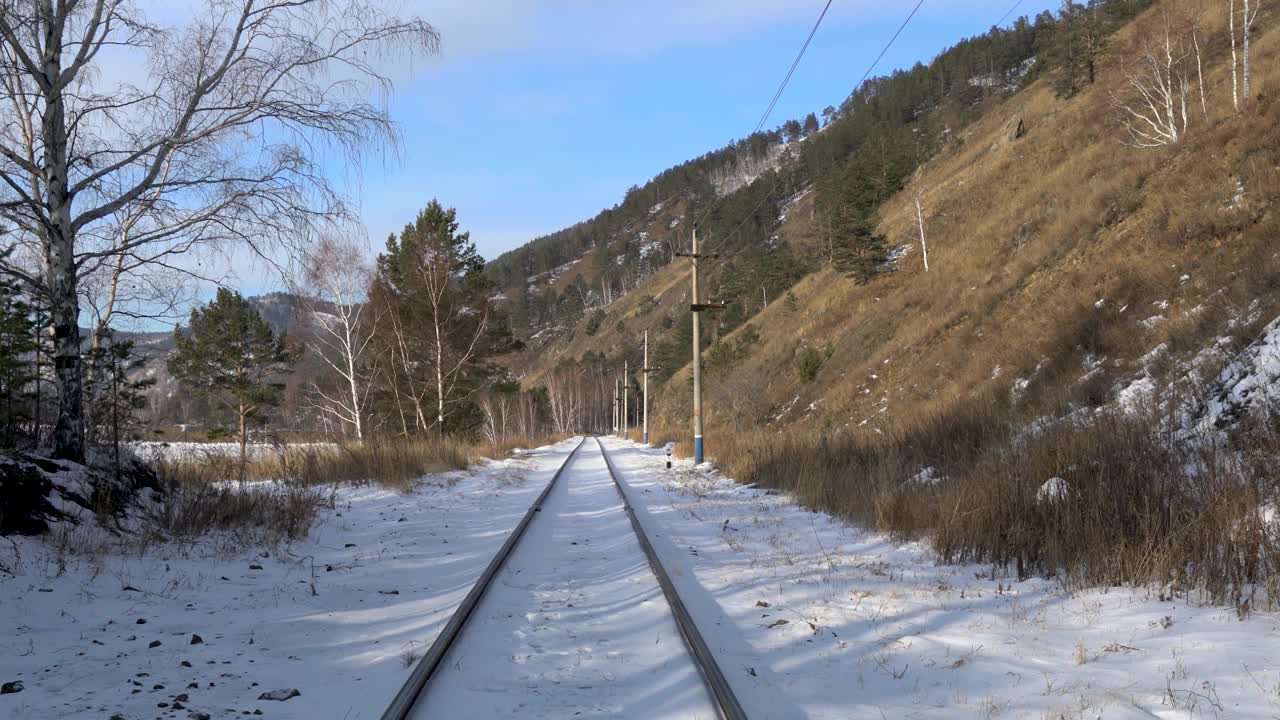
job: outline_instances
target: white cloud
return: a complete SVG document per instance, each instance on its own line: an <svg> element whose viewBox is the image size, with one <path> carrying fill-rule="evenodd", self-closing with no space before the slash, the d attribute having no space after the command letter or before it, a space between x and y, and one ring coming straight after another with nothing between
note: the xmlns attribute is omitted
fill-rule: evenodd
<svg viewBox="0 0 1280 720"><path fill-rule="evenodd" d="M647 54L673 48L714 45L746 32L751 32L782 24L807 30L821 11L826 0L651 0L642 3L631 0L485 0L482 10L474 0L410 0L402 6L403 12L419 15L442 31L446 63L465 60L490 53L534 49L572 54L613 55ZM829 23L892 22L904 17L911 7L907 3L887 3L877 0L845 0L833 4L828 16ZM921 10L921 17L990 14L993 23L1008 7L1008 0L970 0L966 2L927 3Z"/></svg>

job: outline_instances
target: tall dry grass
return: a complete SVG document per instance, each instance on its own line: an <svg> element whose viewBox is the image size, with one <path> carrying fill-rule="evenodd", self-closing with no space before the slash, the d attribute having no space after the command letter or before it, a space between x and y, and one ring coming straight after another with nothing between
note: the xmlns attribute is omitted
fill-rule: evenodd
<svg viewBox="0 0 1280 720"><path fill-rule="evenodd" d="M1193 441L1167 431L1169 417L1104 412L1086 413L1061 422L1019 427L1003 401L983 398L884 432L830 435L809 441L796 434L739 433L713 437L712 458L736 479L788 491L804 504L831 512L901 540L929 540L942 562L990 563L1020 577L1039 575L1061 578L1069 587L1108 585L1155 585L1170 593L1193 593L1205 601L1235 604L1244 611L1260 601L1272 608L1280 599L1280 522L1274 518L1280 498L1280 477L1273 470L1280 458L1280 438L1274 418L1239 432L1229 448L1206 437ZM1060 477L1064 493L1046 491L1046 482Z"/></svg>
<svg viewBox="0 0 1280 720"><path fill-rule="evenodd" d="M272 543L306 536L321 509L331 504L339 484L380 484L406 493L422 476L469 467L478 448L462 441L445 438L420 439L380 438L358 443L287 445L252 455L244 466L243 483L238 455L189 453L173 459L160 459L154 464L166 490L165 499L151 512L154 529L173 538L190 538L216 531L239 533L254 543Z"/></svg>

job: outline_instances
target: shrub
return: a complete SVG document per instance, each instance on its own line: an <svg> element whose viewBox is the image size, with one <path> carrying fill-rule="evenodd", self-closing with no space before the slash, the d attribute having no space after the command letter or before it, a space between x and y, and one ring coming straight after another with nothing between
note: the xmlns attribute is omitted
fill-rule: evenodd
<svg viewBox="0 0 1280 720"><path fill-rule="evenodd" d="M809 346L802 347L797 355L798 371L801 379L807 383L815 380L822 367L831 354L831 349L820 349Z"/></svg>

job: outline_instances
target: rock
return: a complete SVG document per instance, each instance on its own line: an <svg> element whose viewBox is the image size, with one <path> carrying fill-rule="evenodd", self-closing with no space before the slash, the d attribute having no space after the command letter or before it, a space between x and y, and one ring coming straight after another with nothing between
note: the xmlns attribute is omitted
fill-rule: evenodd
<svg viewBox="0 0 1280 720"><path fill-rule="evenodd" d="M135 624L142 625L146 624L148 622L143 618L137 618L135 622Z"/></svg>
<svg viewBox="0 0 1280 720"><path fill-rule="evenodd" d="M185 702L189 701L189 696L185 692L174 697L174 702Z"/></svg>
<svg viewBox="0 0 1280 720"><path fill-rule="evenodd" d="M1003 137L1006 143L1011 143L1025 136L1026 132L1023 116L1019 113L1010 118L1004 127Z"/></svg>
<svg viewBox="0 0 1280 720"><path fill-rule="evenodd" d="M385 595L399 595L398 589L388 589L384 590L380 590L379 593Z"/></svg>
<svg viewBox="0 0 1280 720"><path fill-rule="evenodd" d="M24 690L24 685L22 681L9 681L11 682L6 682L0 685L0 695L17 693Z"/></svg>
<svg viewBox="0 0 1280 720"><path fill-rule="evenodd" d="M148 644L149 649L150 648L154 648L158 647L162 645L161 641L157 640L155 640Z"/></svg>
<svg viewBox="0 0 1280 720"><path fill-rule="evenodd" d="M261 693L258 698L260 700L265 700L284 701L301 695L300 691L295 688L289 689L282 689Z"/></svg>
<svg viewBox="0 0 1280 720"><path fill-rule="evenodd" d="M196 711L192 711L188 716L189 720L211 720L211 717L208 713Z"/></svg>
<svg viewBox="0 0 1280 720"><path fill-rule="evenodd" d="M193 633L190 640L190 644L193 645L203 644L203 640L201 636Z"/></svg>
<svg viewBox="0 0 1280 720"><path fill-rule="evenodd" d="M0 517L0 536L9 534L36 535L47 532L51 523L76 520L102 510L90 495L113 498L113 507L107 508L112 515L121 516L134 504L139 491L149 489L156 494L164 492L159 478L148 466L131 453L122 458L120 472L56 460L25 452L0 458L0 497L5 497L5 511ZM99 489L102 493L85 493L84 489Z"/></svg>
<svg viewBox="0 0 1280 720"><path fill-rule="evenodd" d="M259 564L254 563L249 565L249 569L252 570L261 570L264 568Z"/></svg>
<svg viewBox="0 0 1280 720"><path fill-rule="evenodd" d="M192 665L190 661L185 660L180 662L180 666L189 668L193 666Z"/></svg>
<svg viewBox="0 0 1280 720"><path fill-rule="evenodd" d="M121 592L141 592L141 590L130 585L126 585L121 588Z"/></svg>

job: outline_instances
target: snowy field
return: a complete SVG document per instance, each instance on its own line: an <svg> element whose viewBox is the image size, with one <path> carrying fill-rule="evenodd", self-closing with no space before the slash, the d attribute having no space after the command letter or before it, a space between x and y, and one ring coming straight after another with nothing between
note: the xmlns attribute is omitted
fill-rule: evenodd
<svg viewBox="0 0 1280 720"><path fill-rule="evenodd" d="M1280 718L1280 618L1258 611L1240 620L1234 608L1208 607L1142 590L1112 588L1071 594L1052 581L994 577L986 566L937 566L924 545L901 545L799 507L784 496L747 488L683 462L667 472L662 451L611 440L605 441L653 542L735 691L752 718ZM42 540L18 539L18 576L0 576L0 683L22 682L22 692L0 695L0 718L216 718L258 713L274 718L376 718L408 675L408 665L428 644L575 442L571 441L477 469L429 478L408 496L375 488L344 489L307 541L265 552L228 551L225 538L149 548L145 556L108 550L68 556ZM587 443L538 517L446 664L445 689L427 691L429 717L698 717L705 712L661 595L641 557L592 443ZM10 543L0 540L0 563L14 565ZM96 544L87 532L74 542Z"/></svg>
<svg viewBox="0 0 1280 720"><path fill-rule="evenodd" d="M1280 617L1256 612L1240 621L1234 608L1199 606L1184 599L1162 600L1152 591L1113 588L1071 594L1052 581L993 578L986 566L938 566L924 545L901 545L799 507L786 497L744 487L682 461L670 472L664 470L664 453L612 440L605 442L635 501L648 509L645 521L699 627L717 629L707 639L751 717L786 718L1280 718Z"/></svg>
<svg viewBox="0 0 1280 720"><path fill-rule="evenodd" d="M21 564L17 577L0 574L0 683L21 681L23 691L0 696L0 718L18 720L54 718L152 718L225 717L258 712L273 718L377 718L408 675L406 661L428 645L573 444L563 444L474 470L429 478L410 495L374 488L339 490L336 509L326 513L307 541L267 552L227 553L224 538L210 538L194 545L151 547L145 556L104 551L71 557L33 539L17 538ZM301 694L286 700L259 699L265 694L296 689ZM12 547L0 539L0 561L12 566ZM75 543L98 543L88 532Z"/></svg>
<svg viewBox="0 0 1280 720"><path fill-rule="evenodd" d="M163 460L167 461L198 460L220 457L238 457L240 448L238 442L174 442L147 441L131 443L129 447L140 457L149 461ZM334 443L291 443L285 444L263 443L249 443L246 448L247 456L254 457L268 456L281 453L285 449L301 450L306 449L315 450L337 448Z"/></svg>

